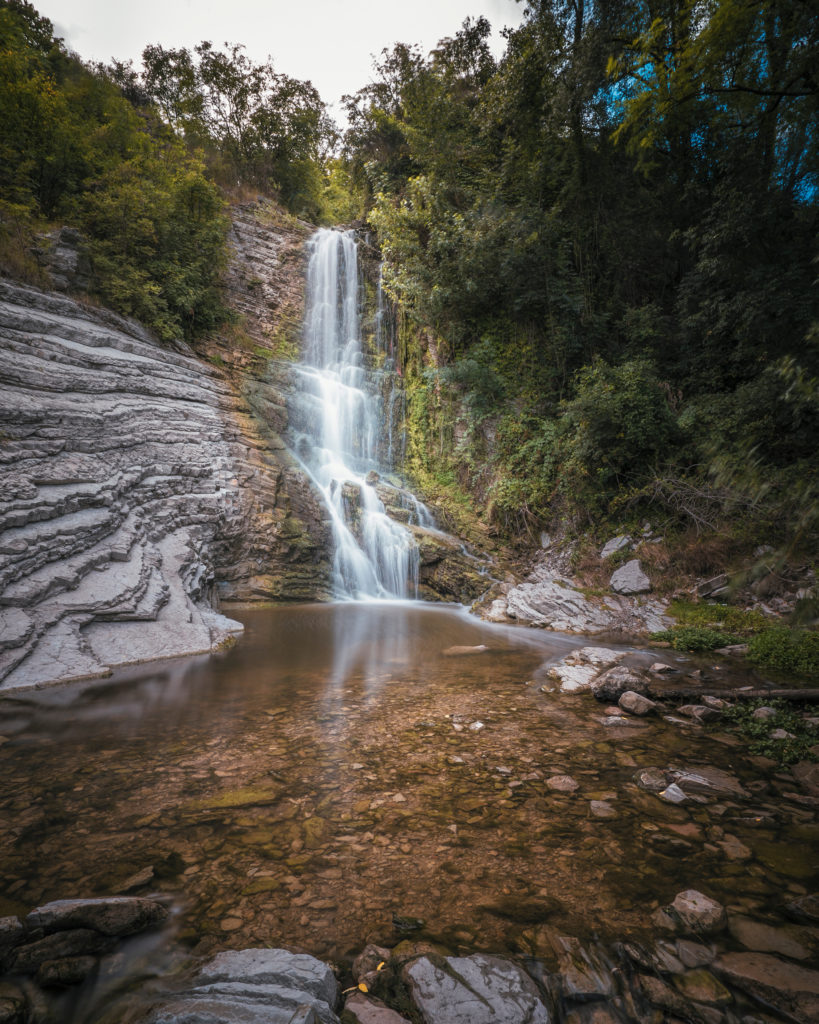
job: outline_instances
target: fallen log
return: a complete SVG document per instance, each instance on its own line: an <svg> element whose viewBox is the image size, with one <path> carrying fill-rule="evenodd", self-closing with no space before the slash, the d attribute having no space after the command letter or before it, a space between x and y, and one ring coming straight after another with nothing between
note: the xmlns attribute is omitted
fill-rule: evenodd
<svg viewBox="0 0 819 1024"><path fill-rule="evenodd" d="M773 700L780 699L798 702L815 703L819 702L819 689L784 689L770 688L734 689L726 690L716 687L680 688L663 688L656 686L650 686L648 692L651 698L657 700L675 700L695 698L710 695L729 700L754 700L758 699Z"/></svg>

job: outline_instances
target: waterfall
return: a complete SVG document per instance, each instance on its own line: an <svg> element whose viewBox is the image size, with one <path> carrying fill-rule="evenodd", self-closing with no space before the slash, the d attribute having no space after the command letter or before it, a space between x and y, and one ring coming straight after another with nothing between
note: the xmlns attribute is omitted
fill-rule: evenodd
<svg viewBox="0 0 819 1024"><path fill-rule="evenodd" d="M296 367L299 390L290 413L294 453L320 490L331 518L335 545L333 580L336 597L353 599L414 597L417 591L419 552L412 533L388 516L375 487L380 469L377 453L384 448L381 399L364 364L361 340L357 244L353 233L320 228L309 242L303 362Z"/></svg>

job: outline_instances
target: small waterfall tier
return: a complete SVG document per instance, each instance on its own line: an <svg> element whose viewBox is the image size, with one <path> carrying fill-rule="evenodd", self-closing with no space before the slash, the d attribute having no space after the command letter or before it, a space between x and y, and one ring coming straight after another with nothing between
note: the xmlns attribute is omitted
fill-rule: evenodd
<svg viewBox="0 0 819 1024"><path fill-rule="evenodd" d="M289 413L294 453L320 490L330 514L335 544L333 575L335 597L351 599L402 598L417 596L419 553L412 533L388 515L374 485L380 473L392 469L392 430L384 427L381 396L374 376L365 366L360 323L357 245L353 231L319 229L310 241L304 336L304 361L296 367L298 391ZM414 507L408 521L433 525L426 508L410 495ZM379 465L379 457L389 460L386 466Z"/></svg>

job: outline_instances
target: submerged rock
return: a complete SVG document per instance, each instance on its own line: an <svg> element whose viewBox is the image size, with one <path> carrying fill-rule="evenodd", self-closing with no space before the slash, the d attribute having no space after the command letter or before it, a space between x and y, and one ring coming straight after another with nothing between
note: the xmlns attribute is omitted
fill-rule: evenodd
<svg viewBox="0 0 819 1024"><path fill-rule="evenodd" d="M690 889L678 893L668 911L679 923L684 928L695 933L709 934L723 930L727 924L727 915L724 907L716 901L696 890Z"/></svg>
<svg viewBox="0 0 819 1024"><path fill-rule="evenodd" d="M651 714L656 710L658 705L653 701L643 695L632 690L628 690L620 695L618 702L620 708L630 714L641 717Z"/></svg>
<svg viewBox="0 0 819 1024"><path fill-rule="evenodd" d="M723 953L714 963L713 970L731 983L780 1010L790 1014L801 1024L814 1024L819 1018L819 972L786 961L768 954L752 952Z"/></svg>
<svg viewBox="0 0 819 1024"><path fill-rule="evenodd" d="M605 670L590 681L590 688L595 698L608 703L617 702L625 692L630 691L639 694L645 693L648 687L644 677L638 672L626 666L618 665Z"/></svg>

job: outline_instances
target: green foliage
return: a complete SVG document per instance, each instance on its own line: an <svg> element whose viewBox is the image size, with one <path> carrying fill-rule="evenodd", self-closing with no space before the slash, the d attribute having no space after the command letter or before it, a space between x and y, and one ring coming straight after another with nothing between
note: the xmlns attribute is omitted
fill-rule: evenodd
<svg viewBox="0 0 819 1024"><path fill-rule="evenodd" d="M206 40L193 49L166 49L159 45L147 46L143 52L144 74L142 86L171 130L204 147L210 167L222 182L232 184L237 181L276 193L288 210L301 216L321 217L325 184L322 162L337 133L313 84L276 72L270 59L259 65L249 60L242 45L226 43L222 51Z"/></svg>
<svg viewBox="0 0 819 1024"><path fill-rule="evenodd" d="M656 632L651 634L651 639L670 643L677 650L695 652L702 652L714 650L741 642L737 636L706 627L700 626L679 626L669 630Z"/></svg>
<svg viewBox="0 0 819 1024"><path fill-rule="evenodd" d="M768 620L761 612L718 603L694 602L676 599L669 604L668 612L680 626L710 626L719 625L727 632L744 636L753 634L767 628Z"/></svg>
<svg viewBox="0 0 819 1024"><path fill-rule="evenodd" d="M789 629L784 626L763 631L750 639L748 657L751 662L791 673L813 677L819 677L819 633L813 631Z"/></svg>
<svg viewBox="0 0 819 1024"><path fill-rule="evenodd" d="M603 503L620 487L636 484L647 478L665 457L679 435L675 419L651 364L645 360L635 360L613 367L600 358L578 373L575 396L563 405L563 432L562 443L565 487L586 492L586 501Z"/></svg>
<svg viewBox="0 0 819 1024"><path fill-rule="evenodd" d="M486 50L485 25L470 21L427 56L404 43L382 53L373 82L349 99L344 160L367 198L385 259L384 284L414 327L404 353L408 378L434 364L439 379L426 426L417 407L413 424L416 459L426 443L430 459L444 438L458 436L456 473L507 531L565 515L577 522L656 498L665 481L684 481L685 496L708 504L710 524L738 509L790 532L803 551L814 545L819 521L816 454L819 296L814 285L816 202L819 195L819 136L814 129L819 94L809 66L818 31L804 4L775 0L755 5L705 0L656 8L642 2L590 5L546 0L528 6L522 26L508 34L506 55L496 65ZM476 358L476 344L492 340L490 361Z"/></svg>
<svg viewBox="0 0 819 1024"><path fill-rule="evenodd" d="M219 295L219 276L225 261L227 220L217 187L205 177L204 167L147 112L142 117L124 96L110 72L84 66L53 38L51 23L19 0L4 0L0 6L0 172L0 239L6 271L33 277L26 261L35 222L57 218L76 224L84 235L98 295L116 310L139 318L165 339L193 335L214 326L225 315Z"/></svg>
<svg viewBox="0 0 819 1024"><path fill-rule="evenodd" d="M773 699L737 703L725 710L725 719L735 725L742 734L750 739L749 749L752 753L768 757L783 766L806 760L815 761L819 759L811 749L819 742L819 728L808 721L792 703ZM776 712L772 717L758 719L753 717L755 711L764 706L771 708ZM774 739L771 734L780 729L791 735L787 739Z"/></svg>

